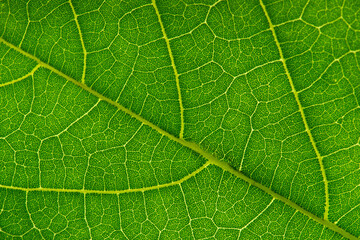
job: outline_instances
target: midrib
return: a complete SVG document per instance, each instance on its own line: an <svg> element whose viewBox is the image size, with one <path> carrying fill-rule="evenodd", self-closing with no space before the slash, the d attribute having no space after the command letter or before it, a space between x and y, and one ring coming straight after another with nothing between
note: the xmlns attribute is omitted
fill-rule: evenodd
<svg viewBox="0 0 360 240"><path fill-rule="evenodd" d="M301 207L297 204L273 191L269 188L254 180L248 177L241 172L235 169L227 163L218 159L211 154L203 150L200 146L196 144L177 137L169 133L118 103L110 99L95 91L86 85L67 75L29 53L1 38L0 37L0 42L17 51L35 61L41 66L55 73L104 101L110 104L148 126L155 130L159 133L180 144L194 151L204 157L208 162L197 170L185 177L177 181L170 183L158 186L144 188L114 191L81 190L79 189L62 189L40 188L26 188L0 185L1 188L17 190L29 192L30 191L37 191L70 192L74 192L86 194L88 193L107 194L118 194L127 192L142 191L150 190L179 184L195 175L209 165L214 165L219 167L225 171L229 172L239 178L271 195L272 197L281 201L298 211L309 217L309 218L346 237L350 239L358 239L335 224L319 217Z"/></svg>

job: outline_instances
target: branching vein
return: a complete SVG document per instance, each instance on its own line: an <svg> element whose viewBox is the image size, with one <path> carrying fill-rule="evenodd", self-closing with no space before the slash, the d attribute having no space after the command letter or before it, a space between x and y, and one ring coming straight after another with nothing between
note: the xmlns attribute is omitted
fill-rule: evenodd
<svg viewBox="0 0 360 240"><path fill-rule="evenodd" d="M194 176L211 164L207 161L206 163L191 173L180 179L176 181L164 184L163 184L147 187L129 189L119 190L96 190L76 189L72 189L50 188L45 188L41 187L35 188L26 188L22 187L8 186L0 184L0 188L15 190L18 190L28 192L34 191L47 192L70 193L94 194L121 194L133 192L141 192L158 189L164 188L176 185L178 185Z"/></svg>
<svg viewBox="0 0 360 240"><path fill-rule="evenodd" d="M156 0L152 0L152 3L154 8L164 37L167 47L170 58L176 81L177 90L178 94L180 109L181 127L179 136L181 140L182 138L183 140L184 128L184 113L183 115L184 110L182 100L181 91L180 87L179 76L175 63L172 51L170 46L170 42L168 37L167 36L164 26L162 22L160 14L156 4Z"/></svg>
<svg viewBox="0 0 360 240"><path fill-rule="evenodd" d="M121 105L95 91L86 85L72 78L50 65L1 38L0 41L9 47L36 61L39 65L48 69L97 97L115 107L153 129L159 133L180 144L194 151L206 159L207 163L189 175L175 182L161 185L138 189L132 189L116 191L106 191L69 189L31 188L25 188L10 186L0 185L0 188L28 191L42 191L65 192L95 193L102 194L117 194L136 191L144 191L179 184L195 175L209 165L214 165L232 174L246 182L260 189L266 193L286 204L305 215L311 219L319 223L349 239L359 239L330 221L326 218L321 218L306 210L289 199L284 197L258 182L248 177L225 162L221 161L211 154L203 150L200 146L195 143L189 142L181 138L179 138L169 133L135 113ZM308 133L313 143L314 143L308 128L306 123ZM319 154L317 148L313 145L318 154ZM320 157L321 166L323 167L321 158ZM294 94L297 93L293 88ZM304 120L304 115L302 115Z"/></svg>
<svg viewBox="0 0 360 240"><path fill-rule="evenodd" d="M32 76L41 65L39 64L35 66L32 70L33 71L31 71L25 75L17 79L7 82L0 84L0 88L1 87L5 86L10 85L23 80L30 76Z"/></svg>
<svg viewBox="0 0 360 240"><path fill-rule="evenodd" d="M81 45L82 47L84 57L83 62L83 70L81 80L82 83L85 83L85 75L86 69L87 53L84 42L81 29L77 18L79 16L76 13L71 0L69 0L69 3L73 13L75 22L79 33Z"/></svg>
<svg viewBox="0 0 360 240"><path fill-rule="evenodd" d="M308 135L318 160L320 166L321 172L323 179L325 191L325 204L324 219L328 221L329 205L329 196L328 183L323 162L323 158L320 153L316 145L315 141L313 137L306 119L305 113L299 98L298 93L295 88L292 78L289 71L278 39L273 25L269 15L263 2L260 0L260 3L268 21L273 36L280 55L281 60L291 87L293 93L299 109L303 123L304 123L305 129Z"/></svg>

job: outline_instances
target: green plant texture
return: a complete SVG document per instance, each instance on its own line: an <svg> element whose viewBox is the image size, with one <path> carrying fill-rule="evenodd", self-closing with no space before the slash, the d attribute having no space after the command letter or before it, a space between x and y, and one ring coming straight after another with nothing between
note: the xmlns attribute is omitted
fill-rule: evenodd
<svg viewBox="0 0 360 240"><path fill-rule="evenodd" d="M273 239L359 239L360 232L360 0L55 0L0 0L0 239Z"/></svg>

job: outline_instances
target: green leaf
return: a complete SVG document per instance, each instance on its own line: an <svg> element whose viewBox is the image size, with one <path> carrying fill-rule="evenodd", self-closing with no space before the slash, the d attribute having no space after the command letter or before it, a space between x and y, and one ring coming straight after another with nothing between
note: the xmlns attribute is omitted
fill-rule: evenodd
<svg viewBox="0 0 360 240"><path fill-rule="evenodd" d="M7 0L0 3L0 239L347 239L357 239L360 234L360 2L356 0L257 1L223 0L147 0L125 1L98 0L86 1L25 1Z"/></svg>

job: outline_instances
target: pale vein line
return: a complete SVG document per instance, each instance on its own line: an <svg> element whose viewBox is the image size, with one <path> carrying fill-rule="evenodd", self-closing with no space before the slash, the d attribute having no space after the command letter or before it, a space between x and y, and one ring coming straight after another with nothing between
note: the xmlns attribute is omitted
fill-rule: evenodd
<svg viewBox="0 0 360 240"><path fill-rule="evenodd" d="M85 75L86 69L87 53L84 42L81 29L77 18L79 16L76 13L71 0L69 0L69 3L74 16L75 22L78 29L81 44L84 56L83 70L81 80L82 83L85 83Z"/></svg>
<svg viewBox="0 0 360 240"><path fill-rule="evenodd" d="M226 162L221 161L209 153L203 150L200 146L195 143L189 142L174 136L133 112L108 98L93 90L86 85L68 76L55 68L16 46L0 38L0 42L18 51L24 55L34 60L44 67L48 69L99 98L107 102L127 114L133 117L144 124L150 127L159 133L180 144L192 150L207 159L207 163L191 174L175 182L166 184L138 189L133 189L114 191L87 190L73 189L40 188L28 188L0 185L1 188L25 191L38 191L61 192L91 193L106 194L116 194L139 191L145 191L175 185L185 181L195 175L208 165L212 164L219 167L246 182L256 187L305 215L311 219L350 239L356 240L357 238L348 232L326 219L321 218L306 210L292 201L275 192L269 188L254 180L248 177L241 172L235 169Z"/></svg>
<svg viewBox="0 0 360 240"><path fill-rule="evenodd" d="M71 189L49 188L45 188L41 187L35 188L29 188L12 186L8 186L0 184L0 188L2 188L14 190L18 190L28 192L32 191L45 192L71 193L92 194L120 194L136 192L143 192L151 190L155 190L172 186L181 184L194 176L211 164L207 161L206 163L191 173L180 179L176 181L164 184L162 184L154 186L138 188L131 189L117 190L95 190L75 189Z"/></svg>
<svg viewBox="0 0 360 240"><path fill-rule="evenodd" d="M28 207L29 203L29 199L28 196L29 192L26 192L25 199L25 207L29 217L31 224L32 222L33 228L34 229L36 229L39 233L41 235L42 239L45 239L42 234L41 230L36 226L31 213L30 212Z"/></svg>
<svg viewBox="0 0 360 240"><path fill-rule="evenodd" d="M339 218L335 221L336 224L344 217L348 214L352 212L354 210L360 206L360 204L357 204L357 205L353 207Z"/></svg>
<svg viewBox="0 0 360 240"><path fill-rule="evenodd" d="M88 228L90 237L90 239L93 239L91 229L87 219L87 211L86 198L86 194L87 193L83 194L84 204L84 219Z"/></svg>
<svg viewBox="0 0 360 240"><path fill-rule="evenodd" d="M185 194L181 185L181 183L179 186L181 191L185 206L185 208L187 212L187 214L189 218L188 226L190 227L192 237L195 239L196 239L194 235L194 233L193 229L191 225L191 218L190 213L188 207L188 205L186 199Z"/></svg>
<svg viewBox="0 0 360 240"><path fill-rule="evenodd" d="M120 196L119 194L115 195L117 196L117 204L118 208L119 222L119 226L121 231L127 240L129 240L129 239L123 229L122 216L120 204Z"/></svg>
<svg viewBox="0 0 360 240"><path fill-rule="evenodd" d="M31 71L25 75L17 79L4 83L0 84L0 88L1 87L5 86L10 85L23 80L30 76L32 76L35 72L41 65L39 64L35 66L32 70L33 71Z"/></svg>
<svg viewBox="0 0 360 240"><path fill-rule="evenodd" d="M253 222L258 218L271 206L275 199L276 198L272 198L272 199L268 205L256 216L243 227L240 230L240 232L244 229L246 228Z"/></svg>
<svg viewBox="0 0 360 240"><path fill-rule="evenodd" d="M282 50L273 25L269 15L264 4L262 0L260 0L260 4L266 17L269 24L270 29L274 38L275 42L279 52L280 57L284 67L286 75L288 79L293 93L299 109L305 128L317 157L320 166L321 172L323 179L325 191L325 202L324 219L328 221L329 205L329 196L328 183L323 162L323 158L320 153L317 147L313 137L306 119L304 111L293 82L292 78L288 69L287 66Z"/></svg>
<svg viewBox="0 0 360 240"><path fill-rule="evenodd" d="M156 2L155 0L152 0L152 4L155 10L156 14L158 18L158 21L160 25L162 33L164 37L167 47L170 58L171 63L174 73L176 81L177 90L178 94L180 109L181 126L179 135L180 139L183 139L184 129L184 110L182 100L181 90L180 87L179 76L175 63L172 51L170 46L170 42L168 37L167 36L159 11L157 7Z"/></svg>

